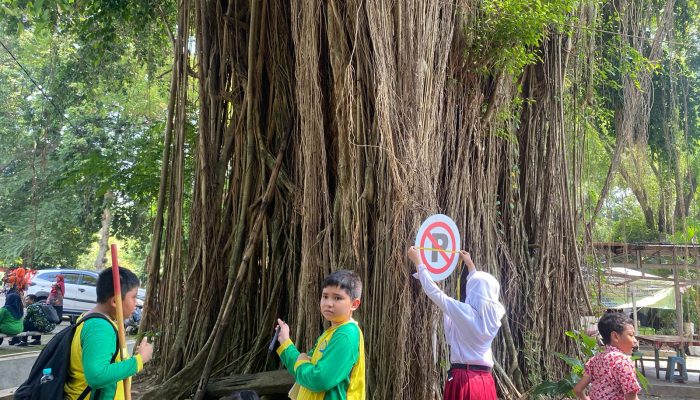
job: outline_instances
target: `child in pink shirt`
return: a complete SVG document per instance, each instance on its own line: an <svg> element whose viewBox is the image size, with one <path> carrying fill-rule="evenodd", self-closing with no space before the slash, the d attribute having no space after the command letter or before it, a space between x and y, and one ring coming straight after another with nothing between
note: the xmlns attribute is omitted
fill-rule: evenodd
<svg viewBox="0 0 700 400"><path fill-rule="evenodd" d="M598 329L603 339L605 346L604 350L593 357L586 363L583 377L573 389L578 399L591 400L638 400L637 394L641 389L637 380L634 366L629 356L637 345L633 320L622 313L616 312L604 314L598 324ZM583 392L590 383L591 387L588 396Z"/></svg>

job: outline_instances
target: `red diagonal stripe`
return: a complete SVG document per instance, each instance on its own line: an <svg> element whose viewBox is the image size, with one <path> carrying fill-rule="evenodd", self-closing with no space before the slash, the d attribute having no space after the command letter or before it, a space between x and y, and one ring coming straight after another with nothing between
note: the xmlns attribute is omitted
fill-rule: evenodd
<svg viewBox="0 0 700 400"><path fill-rule="evenodd" d="M427 237L433 244L432 248L438 248L436 249L444 250L439 246L438 242L432 235L429 231L425 233ZM443 257L445 261L449 264L451 263L451 258L448 257L445 252L440 251L439 254Z"/></svg>

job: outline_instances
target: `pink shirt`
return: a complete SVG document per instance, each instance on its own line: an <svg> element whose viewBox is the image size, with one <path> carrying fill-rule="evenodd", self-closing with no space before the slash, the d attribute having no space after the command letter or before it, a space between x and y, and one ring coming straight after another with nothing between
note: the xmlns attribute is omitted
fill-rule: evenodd
<svg viewBox="0 0 700 400"><path fill-rule="evenodd" d="M632 361L629 356L625 354L615 347L607 345L602 352L594 356L585 364L584 374L591 377L591 389L589 394L590 400L624 400L625 393L638 393L641 389L636 377L636 372Z"/></svg>

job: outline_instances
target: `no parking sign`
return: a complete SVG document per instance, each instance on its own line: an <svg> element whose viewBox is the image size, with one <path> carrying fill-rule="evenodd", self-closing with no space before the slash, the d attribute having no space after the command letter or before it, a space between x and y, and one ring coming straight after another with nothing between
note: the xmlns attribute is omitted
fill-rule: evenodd
<svg viewBox="0 0 700 400"><path fill-rule="evenodd" d="M459 259L458 254L460 247L460 236L456 225L452 219L445 215L441 214L436 214L431 216L424 221L419 229L416 237L415 246L419 251L423 263L434 281L441 281L448 277L453 271L457 265Z"/></svg>

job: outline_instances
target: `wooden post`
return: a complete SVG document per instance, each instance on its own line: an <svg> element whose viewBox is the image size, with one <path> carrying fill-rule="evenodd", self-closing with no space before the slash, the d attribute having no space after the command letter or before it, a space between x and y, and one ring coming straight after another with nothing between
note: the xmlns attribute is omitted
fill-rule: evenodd
<svg viewBox="0 0 700 400"><path fill-rule="evenodd" d="M636 289L634 285L634 282L632 282L631 291L632 302L633 308L633 316L635 332L639 333L638 332L639 328L637 311L636 298Z"/></svg>
<svg viewBox="0 0 700 400"><path fill-rule="evenodd" d="M636 293L635 280L631 284L631 291L633 310L633 317L635 330L638 334L639 327L637 310L636 297ZM641 255L640 250L637 249L635 252L636 256L637 270L644 275L641 265Z"/></svg>
<svg viewBox="0 0 700 400"><path fill-rule="evenodd" d="M118 339L121 357L121 361L128 359L128 352L125 334L124 319L122 305L122 299L117 248L116 244L111 244L112 271L114 290L114 297L116 305L116 313L118 329ZM130 377L123 380L124 390L124 398L127 400L131 400L131 379Z"/></svg>
<svg viewBox="0 0 700 400"><path fill-rule="evenodd" d="M682 301L680 289L679 277L679 273L678 268L675 268L677 262L676 249L674 246L673 251L673 263L674 267L673 270L674 280L675 296L676 314L677 332L682 339L683 335L683 318Z"/></svg>

